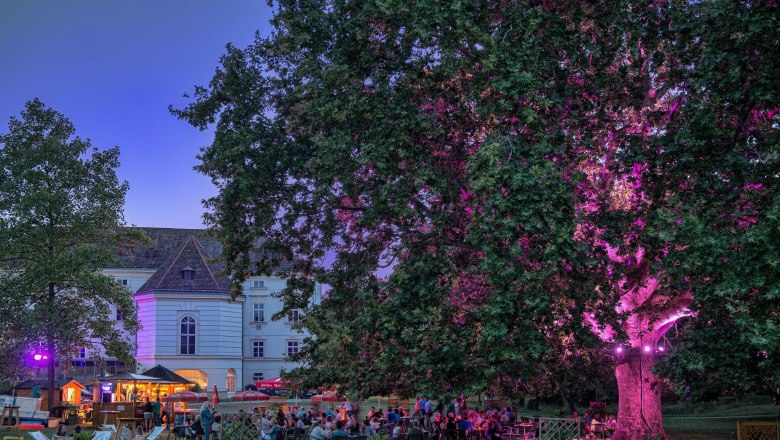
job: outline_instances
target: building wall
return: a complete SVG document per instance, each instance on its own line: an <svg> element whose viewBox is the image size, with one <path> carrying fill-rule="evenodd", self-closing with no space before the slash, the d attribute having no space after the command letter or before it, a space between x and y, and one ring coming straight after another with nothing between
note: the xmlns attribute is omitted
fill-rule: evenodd
<svg viewBox="0 0 780 440"><path fill-rule="evenodd" d="M232 368L236 373L236 389L241 390L244 385L255 383L255 375L259 373L266 379L278 377L281 370L295 368L295 364L286 360L288 340L302 342L305 335L295 330L287 319L272 322L271 317L282 309L281 301L271 295L284 289L285 281L279 277L253 277L244 284L244 295L231 302L224 295L191 293L144 294L135 296L138 308L138 319L142 326L137 335L126 335L137 342L136 357L139 364L137 373L160 363L171 370L192 369L203 371L208 377L209 391L215 383L220 390L226 390L227 371ZM196 356L178 354L179 320L186 313L197 318L197 341ZM126 279L128 288L134 293L155 273L156 269L119 268L103 271L120 281ZM264 304L264 322L253 322L255 302ZM253 344L256 340L264 342L264 357L253 358ZM88 358L97 352L99 356L106 358L102 348L97 343L93 352L87 353ZM263 281L264 288L252 287L254 281ZM319 302L319 286L313 301Z"/></svg>
<svg viewBox="0 0 780 440"><path fill-rule="evenodd" d="M277 378L282 368L292 369L296 364L284 360L287 355L288 341L295 341L302 342L303 334L293 328L292 322L285 318L277 321L271 319L274 314L282 310L281 301L272 295L286 287L283 279L270 277L253 277L246 281L244 288L245 297L243 322L245 329L243 339L244 372L243 379L243 384L253 384L261 373L263 379ZM255 304L264 304L264 318L262 322L254 322L254 310ZM261 341L263 345L263 356L259 358L254 357L254 341ZM262 281L264 285L263 289L252 286L255 281Z"/></svg>

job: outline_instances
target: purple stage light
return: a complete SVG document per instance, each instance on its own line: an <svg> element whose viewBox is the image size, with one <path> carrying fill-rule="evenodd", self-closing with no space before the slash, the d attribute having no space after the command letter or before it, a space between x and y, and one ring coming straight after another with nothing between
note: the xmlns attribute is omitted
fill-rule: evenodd
<svg viewBox="0 0 780 440"><path fill-rule="evenodd" d="M649 353L651 351L651 347L648 345L647 345L644 347L644 351L647 353Z"/></svg>
<svg viewBox="0 0 780 440"><path fill-rule="evenodd" d="M660 346L656 349L660 352L664 352L665 350L663 346Z"/></svg>

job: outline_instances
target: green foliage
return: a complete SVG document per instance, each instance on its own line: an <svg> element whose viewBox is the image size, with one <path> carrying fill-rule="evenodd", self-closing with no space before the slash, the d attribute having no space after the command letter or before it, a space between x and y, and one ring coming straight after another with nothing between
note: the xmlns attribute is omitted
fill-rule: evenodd
<svg viewBox="0 0 780 440"><path fill-rule="evenodd" d="M576 2L375 0L358 2L277 2L273 34L244 49L229 46L209 87L196 87L193 104L173 113L197 127L216 126L214 142L202 151L200 171L212 178L221 194L208 201L210 226L225 245L223 256L236 289L252 273L270 273L282 258L295 262L282 297L287 308L306 308L302 326L314 335L296 358L304 363L291 376L311 386L336 383L351 396L424 393L444 396L493 388L509 395L539 394L556 390L610 389L608 349L594 333L586 313L599 329L613 328L616 340L646 338L650 327L661 333L689 305L699 315L682 330L690 344L680 344L665 368L674 378L691 377L699 359L702 372L727 367L721 376L730 388L776 379L778 324L777 263L778 131L778 27L776 10L759 2L625 1ZM657 279L658 287L629 307L619 309L650 280ZM315 281L330 286L319 306L308 303ZM727 351L704 350L720 338L730 341ZM732 353L733 365L717 361ZM739 374L748 365L755 365L753 373Z"/></svg>
<svg viewBox="0 0 780 440"><path fill-rule="evenodd" d="M125 228L122 213L127 183L118 181L115 170L119 165L119 149L115 148L99 151L86 140L76 137L73 125L62 115L36 99L27 103L20 119L11 118L7 132L0 134L0 243L0 325L3 337L0 346L5 363L1 365L3 375L15 374L14 365L22 365L21 357L35 347L41 347L63 360L72 358L79 348L101 343L109 356L115 356L131 365L134 361L131 356L132 342L122 335L123 330L132 334L138 329L132 293L100 271L113 265L115 254L144 238ZM113 318L113 308L121 310L123 317L120 328Z"/></svg>

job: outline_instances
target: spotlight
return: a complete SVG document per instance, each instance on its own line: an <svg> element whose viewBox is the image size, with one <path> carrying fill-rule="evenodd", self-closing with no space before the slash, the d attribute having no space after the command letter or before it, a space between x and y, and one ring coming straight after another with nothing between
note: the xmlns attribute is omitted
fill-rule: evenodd
<svg viewBox="0 0 780 440"><path fill-rule="evenodd" d="M649 345L645 345L647 346L644 346L644 351L647 353L651 352L651 347Z"/></svg>

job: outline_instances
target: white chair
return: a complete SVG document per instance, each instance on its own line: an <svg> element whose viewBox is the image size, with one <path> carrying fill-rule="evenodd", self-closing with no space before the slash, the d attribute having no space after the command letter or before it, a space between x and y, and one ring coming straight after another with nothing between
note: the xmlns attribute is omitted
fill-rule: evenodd
<svg viewBox="0 0 780 440"><path fill-rule="evenodd" d="M35 440L51 440L41 432L40 431L36 431L34 432L30 432L29 435Z"/></svg>
<svg viewBox="0 0 780 440"><path fill-rule="evenodd" d="M133 434L129 428L123 427L120 434L119 439L122 440L132 440L133 438Z"/></svg>
<svg viewBox="0 0 780 440"><path fill-rule="evenodd" d="M146 440L157 440L161 434L165 429L163 426L155 426L150 433L146 436Z"/></svg>
<svg viewBox="0 0 780 440"><path fill-rule="evenodd" d="M101 426L100 429L105 430L107 430L115 433L117 429L116 426L117 425L109 424L105 424Z"/></svg>
<svg viewBox="0 0 780 440"><path fill-rule="evenodd" d="M110 440L111 438L112 432L109 430L105 430L103 431L96 431L93 435L91 439L92 440Z"/></svg>

